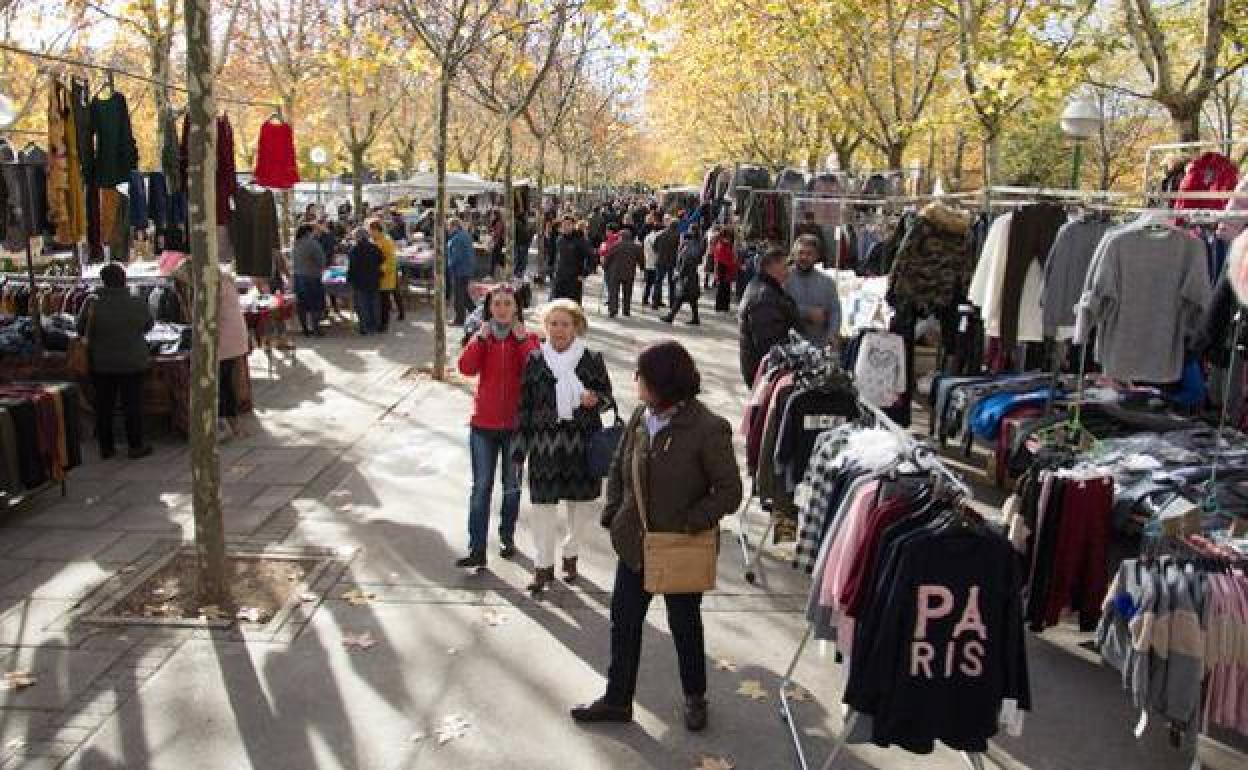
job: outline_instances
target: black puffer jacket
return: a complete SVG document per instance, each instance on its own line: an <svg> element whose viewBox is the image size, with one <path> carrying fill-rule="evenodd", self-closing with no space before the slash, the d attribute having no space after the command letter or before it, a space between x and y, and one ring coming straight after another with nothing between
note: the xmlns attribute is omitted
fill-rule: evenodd
<svg viewBox="0 0 1248 770"><path fill-rule="evenodd" d="M759 363L770 351L773 346L787 341L789 330L801 330L801 320L797 304L770 275L760 272L747 286L740 304L739 315L739 353L741 372L747 386L752 387Z"/></svg>

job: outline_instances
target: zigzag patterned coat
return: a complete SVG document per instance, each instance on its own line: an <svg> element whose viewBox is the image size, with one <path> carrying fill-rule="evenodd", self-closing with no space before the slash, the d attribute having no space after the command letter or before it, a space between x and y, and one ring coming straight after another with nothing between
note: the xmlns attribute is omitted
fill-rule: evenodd
<svg viewBox="0 0 1248 770"><path fill-rule="evenodd" d="M513 440L513 460L520 461L527 459L530 499L534 504L553 504L564 500L579 501L596 500L601 494L602 482L588 471L589 436L603 427L600 414L613 401L610 379L602 354L586 350L577 365L576 373L586 390L596 393L600 402L596 409L576 408L572 420L560 421L557 415L555 377L539 349L530 354L523 374L517 427Z"/></svg>

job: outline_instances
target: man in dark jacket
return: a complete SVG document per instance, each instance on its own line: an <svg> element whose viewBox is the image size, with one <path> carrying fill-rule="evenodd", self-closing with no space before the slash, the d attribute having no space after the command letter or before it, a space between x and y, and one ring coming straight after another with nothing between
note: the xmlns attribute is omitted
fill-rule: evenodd
<svg viewBox="0 0 1248 770"><path fill-rule="evenodd" d="M758 366L774 345L787 341L789 330L801 330L801 319L796 302L782 289L788 275L787 254L782 248L768 251L760 260L758 273L750 282L745 291L739 308L739 351L741 371L747 387L752 387Z"/></svg>
<svg viewBox="0 0 1248 770"><path fill-rule="evenodd" d="M577 230L575 217L567 215L562 220L561 233L556 244L554 279L551 299L568 298L580 304L582 299L583 282L586 266L592 261L593 253L589 243L581 232Z"/></svg>
<svg viewBox="0 0 1248 770"><path fill-rule="evenodd" d="M601 244L605 237L607 223L602 211L602 206L595 206L588 220L588 239L592 248L596 250Z"/></svg>
<svg viewBox="0 0 1248 770"><path fill-rule="evenodd" d="M652 307L657 309L665 306L662 299L664 285L669 284L669 296L673 293L674 286L673 275L680 244L678 228L679 221L671 216L662 232L657 235L654 241L654 249L656 257L656 271L654 291L652 298Z"/></svg>
<svg viewBox="0 0 1248 770"><path fill-rule="evenodd" d="M380 283L383 255L377 246L371 241L367 228L358 228L355 233L355 242L348 254L348 264L347 281L353 290L353 299L357 316L359 333L363 335L378 332L380 328Z"/></svg>
<svg viewBox="0 0 1248 770"><path fill-rule="evenodd" d="M130 458L139 458L152 454L152 448L143 443L143 381L150 362L145 333L154 326L148 303L132 295L126 285L126 273L120 265L113 263L101 268L100 277L103 286L95 290L89 302L85 304L77 321L77 333L86 339L96 418L96 433L102 458L107 459L115 454L113 426L118 396L122 404Z"/></svg>
<svg viewBox="0 0 1248 770"><path fill-rule="evenodd" d="M642 248L636 241L631 228L625 227L620 229L620 240L607 251L604 263L604 270L608 291L608 311L610 317L615 318L620 307L620 295L623 294L623 314L627 317L631 316L631 302L637 267L642 261Z"/></svg>

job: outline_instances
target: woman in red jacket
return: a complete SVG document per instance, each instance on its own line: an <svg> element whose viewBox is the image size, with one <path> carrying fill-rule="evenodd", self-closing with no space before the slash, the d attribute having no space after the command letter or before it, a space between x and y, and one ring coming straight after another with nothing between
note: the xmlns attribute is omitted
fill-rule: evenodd
<svg viewBox="0 0 1248 770"><path fill-rule="evenodd" d="M724 227L711 247L712 258L714 262L716 274L716 287L715 310L722 313L729 312L732 288L738 269L736 254L734 234L731 227Z"/></svg>
<svg viewBox="0 0 1248 770"><path fill-rule="evenodd" d="M512 286L494 288L486 297L485 314L481 329L463 349L458 364L461 374L479 377L470 424L470 447L473 477L469 516L469 555L456 561L458 567L484 568L487 564L486 549L488 538L490 500L496 470L501 455L503 495L500 526L501 556L510 559L515 553L514 536L519 510L521 492L517 469L511 461L511 446L521 391L521 380L529 354L540 346L538 336L527 331Z"/></svg>

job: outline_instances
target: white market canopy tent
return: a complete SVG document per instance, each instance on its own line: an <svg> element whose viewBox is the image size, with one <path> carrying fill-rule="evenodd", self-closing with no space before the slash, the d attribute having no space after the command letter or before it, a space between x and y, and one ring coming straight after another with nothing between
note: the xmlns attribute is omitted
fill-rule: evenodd
<svg viewBox="0 0 1248 770"><path fill-rule="evenodd" d="M370 206L383 205L402 198L433 198L436 193L436 173L416 173L404 181L366 184L362 186L363 199ZM332 205L352 198L352 184L333 178L320 183L304 181L295 185L294 198L297 207L314 201ZM501 191L503 186L499 183L483 179L475 175L448 171L446 179L446 188L449 196L464 196Z"/></svg>

